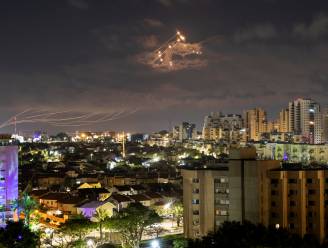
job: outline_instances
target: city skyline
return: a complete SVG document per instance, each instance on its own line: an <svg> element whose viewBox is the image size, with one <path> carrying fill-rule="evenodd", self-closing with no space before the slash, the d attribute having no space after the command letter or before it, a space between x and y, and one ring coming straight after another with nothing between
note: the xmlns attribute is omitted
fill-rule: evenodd
<svg viewBox="0 0 328 248"><path fill-rule="evenodd" d="M246 4L242 1L231 2L171 0L145 1L117 1L109 3L105 1L69 0L52 2L36 1L27 3L22 1L5 1L0 12L2 34L0 50L2 55L0 62L0 92L7 92L1 96L0 117L1 121L27 108L43 108L55 111L70 110L83 112L131 110L138 107L138 112L121 119L98 125L81 127L86 130L123 130L146 132L169 128L185 119L196 124L199 130L205 114L215 111L240 114L245 110L260 107L268 112L270 119L276 118L280 110L286 107L288 102L300 97L311 98L326 107L325 91L328 84L326 71L327 59L328 5L324 0L313 3L306 1L255 1ZM202 66L169 71L160 71L140 62L143 55L156 49L178 30L186 36L187 42L202 44ZM76 128L58 128L46 125L36 125L52 132L64 130L72 131ZM35 130L35 125L22 125L20 129ZM12 130L7 128L4 132Z"/></svg>

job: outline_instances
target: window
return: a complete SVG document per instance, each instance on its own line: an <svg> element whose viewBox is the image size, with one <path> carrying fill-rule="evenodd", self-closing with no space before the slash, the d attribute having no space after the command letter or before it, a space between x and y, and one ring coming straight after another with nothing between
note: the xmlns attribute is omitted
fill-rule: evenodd
<svg viewBox="0 0 328 248"><path fill-rule="evenodd" d="M220 183L228 183L228 178L220 178Z"/></svg>
<svg viewBox="0 0 328 248"><path fill-rule="evenodd" d="M222 199L218 202L222 205L228 205L229 204L229 200L223 199Z"/></svg>
<svg viewBox="0 0 328 248"><path fill-rule="evenodd" d="M294 218L296 216L295 212L290 212L289 215L290 218Z"/></svg>
<svg viewBox="0 0 328 248"><path fill-rule="evenodd" d="M296 184L297 183L297 179L290 179L289 178L288 183L292 184Z"/></svg>
<svg viewBox="0 0 328 248"><path fill-rule="evenodd" d="M193 199L192 202L192 204L199 204L199 199Z"/></svg>
<svg viewBox="0 0 328 248"><path fill-rule="evenodd" d="M297 190L289 190L289 194L290 196L293 195L297 195Z"/></svg>
<svg viewBox="0 0 328 248"><path fill-rule="evenodd" d="M200 189L197 188L193 189L193 194L199 194L199 190Z"/></svg>
<svg viewBox="0 0 328 248"><path fill-rule="evenodd" d="M273 218L277 218L278 216L279 215L275 212L271 212L271 217Z"/></svg>
<svg viewBox="0 0 328 248"><path fill-rule="evenodd" d="M312 178L308 178L306 182L309 184L312 184L312 180L313 182Z"/></svg>
<svg viewBox="0 0 328 248"><path fill-rule="evenodd" d="M271 195L277 195L277 191L275 190L271 190Z"/></svg>
<svg viewBox="0 0 328 248"><path fill-rule="evenodd" d="M328 178L327 179L326 177L325 182L328 183Z"/></svg>
<svg viewBox="0 0 328 248"><path fill-rule="evenodd" d="M192 181L194 183L199 183L199 179L197 178L193 178Z"/></svg>
<svg viewBox="0 0 328 248"><path fill-rule="evenodd" d="M276 202L274 201L272 201L271 204L272 207L275 207L276 206Z"/></svg>
<svg viewBox="0 0 328 248"><path fill-rule="evenodd" d="M227 216L228 215L228 211L226 210L216 210L216 215L223 216Z"/></svg>
<svg viewBox="0 0 328 248"><path fill-rule="evenodd" d="M313 217L313 215L312 211L309 211L307 214L308 217Z"/></svg>
<svg viewBox="0 0 328 248"><path fill-rule="evenodd" d="M290 206L296 206L296 205L295 201L290 201Z"/></svg>
<svg viewBox="0 0 328 248"><path fill-rule="evenodd" d="M229 181L227 177L222 177L214 179L214 183L228 183Z"/></svg>
<svg viewBox="0 0 328 248"><path fill-rule="evenodd" d="M199 210L194 210L193 213L193 215L199 215Z"/></svg>
<svg viewBox="0 0 328 248"><path fill-rule="evenodd" d="M290 223L289 226L290 229L294 229L295 228L295 224L294 223Z"/></svg>
<svg viewBox="0 0 328 248"><path fill-rule="evenodd" d="M315 206L315 201L308 201L308 205L311 206Z"/></svg>
<svg viewBox="0 0 328 248"><path fill-rule="evenodd" d="M271 184L278 184L278 179L271 179Z"/></svg>
<svg viewBox="0 0 328 248"><path fill-rule="evenodd" d="M310 195L314 195L316 191L312 189L311 189L309 190L308 191L309 196Z"/></svg>
<svg viewBox="0 0 328 248"><path fill-rule="evenodd" d="M199 220L194 220L193 223L193 225L199 225Z"/></svg>

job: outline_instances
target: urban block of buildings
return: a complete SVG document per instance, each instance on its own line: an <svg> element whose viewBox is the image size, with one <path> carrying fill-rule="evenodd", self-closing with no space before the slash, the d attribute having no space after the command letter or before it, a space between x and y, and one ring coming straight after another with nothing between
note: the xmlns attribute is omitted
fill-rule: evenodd
<svg viewBox="0 0 328 248"><path fill-rule="evenodd" d="M284 164L272 159L262 160L256 159L256 152L254 148L246 148L231 151L229 160L224 162L210 165L205 164L201 166L188 166L182 169L183 183L184 225L184 236L190 238L200 238L216 230L225 221L235 221L244 222L245 220L277 228L286 228L292 232L300 235L313 234L322 242L327 232L328 200L328 175L326 166L308 167L308 166Z"/></svg>

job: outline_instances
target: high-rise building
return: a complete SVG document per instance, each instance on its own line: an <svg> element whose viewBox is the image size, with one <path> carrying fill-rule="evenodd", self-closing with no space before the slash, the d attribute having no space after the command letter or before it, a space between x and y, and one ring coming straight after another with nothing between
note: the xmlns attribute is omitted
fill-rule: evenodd
<svg viewBox="0 0 328 248"><path fill-rule="evenodd" d="M6 223L6 221L13 219L14 213L14 208L13 204L18 198L18 146L0 146L0 226L4 226Z"/></svg>
<svg viewBox="0 0 328 248"><path fill-rule="evenodd" d="M280 111L279 116L279 132L286 133L286 132L290 132L289 121L289 109L284 109Z"/></svg>
<svg viewBox="0 0 328 248"><path fill-rule="evenodd" d="M227 143L240 142L242 137L241 130L243 127L243 120L241 115L230 114L224 115L220 113L212 113L204 118L204 122L202 134L203 139L206 140L218 141L222 141Z"/></svg>
<svg viewBox="0 0 328 248"><path fill-rule="evenodd" d="M249 141L254 140L252 141L257 141L261 140L261 135L267 131L267 116L265 111L260 108L256 108L254 109L248 110L244 112L244 119L246 131L246 136L247 134L246 140Z"/></svg>
<svg viewBox="0 0 328 248"><path fill-rule="evenodd" d="M328 108L325 108L322 112L322 124L323 138L322 142L324 143L328 143Z"/></svg>
<svg viewBox="0 0 328 248"><path fill-rule="evenodd" d="M268 173L270 179L269 190L270 194L268 198L270 210L270 216L269 225L288 229L292 232L302 236L306 234L313 234L322 242L328 231L328 227L327 223L328 217L328 171L326 167L321 167L312 168L307 166L305 167L297 167L294 165L287 168L282 168L270 170Z"/></svg>
<svg viewBox="0 0 328 248"><path fill-rule="evenodd" d="M210 115L206 116L205 115L202 133L202 138L205 140L213 140L217 141L220 139L222 130L221 127L221 123L220 119L221 113L211 113Z"/></svg>
<svg viewBox="0 0 328 248"><path fill-rule="evenodd" d="M268 195L268 188L269 180L266 175L268 169L279 167L279 161L271 160L256 160L256 152L254 148L246 148L239 150L230 150L230 160L226 163L215 164L198 167L187 167L182 169L183 183L184 224L184 233L187 238L199 238L206 235L210 232L214 232L225 221L238 221L242 222L246 220L256 223L269 223L269 211L268 201L264 196Z"/></svg>
<svg viewBox="0 0 328 248"><path fill-rule="evenodd" d="M196 125L186 122L181 122L183 123L178 126L175 126L173 129L173 138L180 141L196 139L197 135Z"/></svg>
<svg viewBox="0 0 328 248"><path fill-rule="evenodd" d="M310 99L304 99L301 98L289 103L289 125L290 131L297 135L301 135L304 137L305 141L311 144L317 144L322 143L322 138L323 134L322 127L322 117L320 112L320 108L319 104L314 101Z"/></svg>
<svg viewBox="0 0 328 248"><path fill-rule="evenodd" d="M267 124L266 132L270 133L274 133L279 132L280 128L280 124L279 121L272 120L274 121L268 121Z"/></svg>

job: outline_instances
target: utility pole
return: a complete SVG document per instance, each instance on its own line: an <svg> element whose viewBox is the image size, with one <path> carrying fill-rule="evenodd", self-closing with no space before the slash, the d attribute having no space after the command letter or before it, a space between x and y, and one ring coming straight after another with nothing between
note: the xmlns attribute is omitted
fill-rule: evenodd
<svg viewBox="0 0 328 248"><path fill-rule="evenodd" d="M125 134L123 130L122 139L122 156L124 159L126 155L125 150Z"/></svg>

